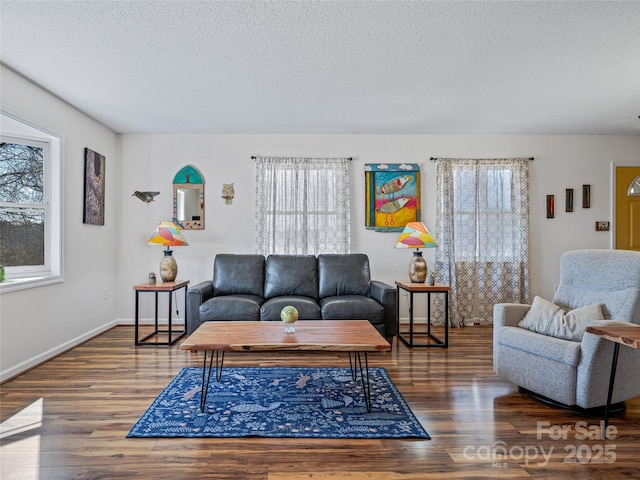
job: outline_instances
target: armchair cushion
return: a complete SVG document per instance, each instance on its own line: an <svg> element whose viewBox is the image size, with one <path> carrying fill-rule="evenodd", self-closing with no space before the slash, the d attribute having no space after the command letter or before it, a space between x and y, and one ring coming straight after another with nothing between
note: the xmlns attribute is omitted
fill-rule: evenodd
<svg viewBox="0 0 640 480"><path fill-rule="evenodd" d="M581 341L586 327L594 320L603 320L604 318L600 304L589 305L571 310L567 312L559 306L540 297L536 296L529 310L524 317L518 324L519 327L538 333L563 339L577 342Z"/></svg>

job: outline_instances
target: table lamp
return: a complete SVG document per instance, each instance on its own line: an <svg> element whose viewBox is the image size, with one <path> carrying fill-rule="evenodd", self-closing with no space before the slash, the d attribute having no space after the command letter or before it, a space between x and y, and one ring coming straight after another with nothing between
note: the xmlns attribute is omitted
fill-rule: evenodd
<svg viewBox="0 0 640 480"><path fill-rule="evenodd" d="M166 250L164 250L164 256L160 263L160 276L163 282L173 282L176 278L178 269L176 261L172 255L172 250L168 247L177 246L187 246L188 244L183 236L180 228L173 221L161 221L159 225L150 238L147 245L159 245L166 246Z"/></svg>
<svg viewBox="0 0 640 480"><path fill-rule="evenodd" d="M416 248L409 265L409 278L412 283L424 283L427 276L427 265L426 261L423 257L420 248L433 248L437 246L434 239L430 234L426 226L420 222L408 222L405 227L399 238L395 248Z"/></svg>

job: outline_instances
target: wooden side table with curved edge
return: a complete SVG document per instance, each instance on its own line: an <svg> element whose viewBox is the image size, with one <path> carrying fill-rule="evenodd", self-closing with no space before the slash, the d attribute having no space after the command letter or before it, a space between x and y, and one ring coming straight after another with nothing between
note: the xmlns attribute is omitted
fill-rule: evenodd
<svg viewBox="0 0 640 480"><path fill-rule="evenodd" d="M449 326L449 316L448 295L451 288L447 285L442 284L428 285L424 283L416 283L396 281L397 293L397 299L398 338L410 348L417 347L425 348L434 347L448 348ZM442 340L431 333L431 293L443 293L445 297L444 314L445 338ZM427 332L414 332L414 301L413 297L414 293L427 293ZM410 300L409 307L409 331L403 332L400 327L400 289L409 293ZM435 343L414 343L414 336L426 336ZM407 333L409 335L409 339L404 338Z"/></svg>
<svg viewBox="0 0 640 480"><path fill-rule="evenodd" d="M636 349L640 349L640 327L635 326L587 326L585 331L615 343L614 344L614 349L606 404L605 408L604 427L602 430L602 438L605 438L607 428L609 421L611 402L614 385L620 345L624 345Z"/></svg>
<svg viewBox="0 0 640 480"><path fill-rule="evenodd" d="M187 297L186 293L189 280L184 281L164 282L153 285L147 284L139 284L134 286L135 294L135 346L147 345L162 346L170 346L187 333L186 328ZM140 339L139 336L139 292L150 292L155 294L155 316L154 331ZM182 330L174 330L172 320L172 293L184 287L184 312L185 320ZM169 293L168 316L168 329L160 329L158 319L158 293L165 292ZM155 341L148 341L148 339L159 334L167 334L167 342Z"/></svg>

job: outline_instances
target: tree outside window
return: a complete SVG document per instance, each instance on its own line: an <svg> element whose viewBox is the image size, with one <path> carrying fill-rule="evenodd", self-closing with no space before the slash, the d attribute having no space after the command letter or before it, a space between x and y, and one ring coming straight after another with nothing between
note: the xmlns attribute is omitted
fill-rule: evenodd
<svg viewBox="0 0 640 480"><path fill-rule="evenodd" d="M45 209L44 198L44 156L45 148L41 145L12 141L4 138L0 145L0 229L2 240L0 244L0 263L4 266L43 265L45 261L44 254L45 249L44 240Z"/></svg>

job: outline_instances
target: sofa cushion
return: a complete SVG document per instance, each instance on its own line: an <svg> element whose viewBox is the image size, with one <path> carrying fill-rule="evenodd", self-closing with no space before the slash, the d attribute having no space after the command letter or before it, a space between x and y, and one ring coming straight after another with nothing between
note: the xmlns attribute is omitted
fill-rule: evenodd
<svg viewBox="0 0 640 480"><path fill-rule="evenodd" d="M600 303L577 308L566 312L561 307L536 295L531 307L524 317L518 324L518 326L532 331L538 333L562 339L580 342L587 325L594 320L600 320L604 319Z"/></svg>
<svg viewBox="0 0 640 480"><path fill-rule="evenodd" d="M318 258L319 292L320 298L344 295L361 295L368 296L370 292L370 269L368 257L363 254L320 254Z"/></svg>
<svg viewBox="0 0 640 480"><path fill-rule="evenodd" d="M260 318L260 308L264 301L262 297L251 295L227 295L210 298L199 306L200 320L204 322L214 320L226 321L231 320L258 321Z"/></svg>
<svg viewBox="0 0 640 480"><path fill-rule="evenodd" d="M214 296L241 294L239 295L251 295L263 297L264 283L264 275L265 259L263 255L247 254L219 254L215 257L213 278Z"/></svg>
<svg viewBox="0 0 640 480"><path fill-rule="evenodd" d="M268 299L275 297L286 295L303 296L303 297L318 298L318 273L317 258L312 255L269 255L266 260L265 274L264 297Z"/></svg>
<svg viewBox="0 0 640 480"><path fill-rule="evenodd" d="M300 320L321 319L320 305L313 299L308 297L284 295L286 296L275 297L267 300L260 308L260 319L263 321L281 321L280 314L283 307L291 305L298 310Z"/></svg>
<svg viewBox="0 0 640 480"><path fill-rule="evenodd" d="M385 317L384 307L376 301L368 297L356 295L341 295L343 296L325 297L320 300L322 319L327 320L369 320L371 324L380 331L384 331Z"/></svg>

